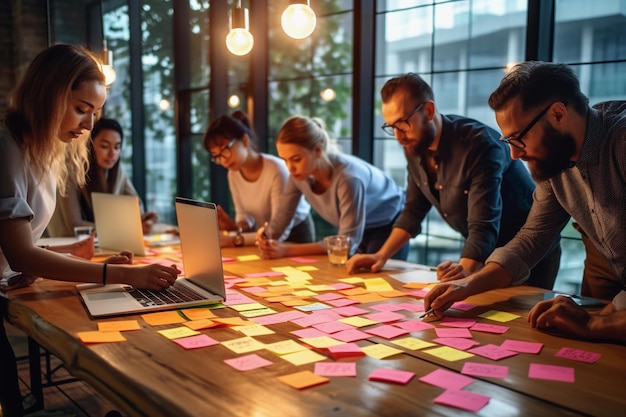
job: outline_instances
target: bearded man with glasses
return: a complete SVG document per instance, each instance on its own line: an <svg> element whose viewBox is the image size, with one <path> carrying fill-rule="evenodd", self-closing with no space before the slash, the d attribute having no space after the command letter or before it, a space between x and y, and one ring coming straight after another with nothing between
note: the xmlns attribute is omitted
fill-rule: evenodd
<svg viewBox="0 0 626 417"><path fill-rule="evenodd" d="M603 102L590 107L588 98L582 93L577 76L568 65L543 62L524 62L513 67L489 98L489 104L504 135L501 140L509 143L512 158L526 161L537 184L532 209L524 226L509 243L491 254L482 270L459 281L436 285L425 298L425 308L432 308L438 317L455 302L484 291L524 283L532 267L549 247L549 243L572 218L584 233L587 255L583 283L604 264L609 276L596 276L592 285L602 286L611 301L602 310L591 313L579 306L569 297L560 297L540 302L530 311L528 319L532 327L558 332L569 337L626 343L626 211L626 101Z"/></svg>
<svg viewBox="0 0 626 417"><path fill-rule="evenodd" d="M523 225L532 204L532 196L535 186L527 170L522 163L511 158L506 144L499 140L500 136L495 130L476 120L462 116L441 114L436 107L432 88L417 74L409 73L386 81L381 91L384 123L381 127L386 134L394 137L403 146L408 165L407 198L404 207L384 245L376 253L355 255L347 262L348 272L352 273L364 268L375 272L381 269L394 252L422 231L421 224L433 206L450 226L466 238L459 260L443 261L437 268L438 279L443 282L461 279L483 267L484 262L494 249L507 243ZM544 260L534 268L528 284L548 289L552 288L558 271L560 256L559 236L551 241Z"/></svg>

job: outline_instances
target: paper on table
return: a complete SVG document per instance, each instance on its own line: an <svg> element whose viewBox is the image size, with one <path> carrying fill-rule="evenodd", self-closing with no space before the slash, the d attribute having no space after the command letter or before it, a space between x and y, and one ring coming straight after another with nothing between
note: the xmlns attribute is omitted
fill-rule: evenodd
<svg viewBox="0 0 626 417"><path fill-rule="evenodd" d="M219 344L218 341L204 334L176 339L175 338L174 342L186 349L194 349L211 346Z"/></svg>
<svg viewBox="0 0 626 417"><path fill-rule="evenodd" d="M274 363L261 357L256 354L251 354L244 356L240 357L226 360L224 362L236 369L240 371L247 371L267 366Z"/></svg>

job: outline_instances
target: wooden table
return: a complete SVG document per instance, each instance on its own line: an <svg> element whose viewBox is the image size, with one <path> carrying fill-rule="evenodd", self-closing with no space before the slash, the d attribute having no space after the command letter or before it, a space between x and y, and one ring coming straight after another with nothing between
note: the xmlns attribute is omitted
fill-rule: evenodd
<svg viewBox="0 0 626 417"><path fill-rule="evenodd" d="M274 363L270 366L246 372L236 371L223 361L240 356L221 345L187 351L164 337L137 316L123 317L138 319L142 330L123 333L128 341L120 343L85 345L77 339L76 332L97 330L97 321L89 317L76 292L75 284L40 279L31 287L11 292L6 300L9 321L27 333L29 337L61 359L72 374L85 381L129 415L138 416L355 416L426 416L473 415L473 413L433 403L443 389L422 382L417 379L439 368L460 372L465 360L449 362L420 351L410 351L381 360L368 357L340 359L357 362L357 377L332 378L329 383L299 391L280 382L276 377L303 370L313 370L314 364L296 366L265 350L253 352ZM506 379L479 378L465 389L488 396L492 399L478 414L486 416L576 416L581 415L618 416L626 409L626 347L613 344L592 343L561 338L531 329L526 322L527 311L542 297L543 290L529 287L518 287L489 292L466 300L478 306L467 312L450 311L450 316L473 317L482 312L494 309L518 314L522 317L507 323L496 323L511 327L504 335L473 332L473 338L483 344L499 344L506 339L540 342L545 345L539 355L521 354L495 362L479 356L471 357L471 361L509 366L509 373ZM530 362L575 368L575 384L527 378ZM225 263L227 276L266 271L275 266L303 266L291 260L282 259ZM415 372L416 376L406 385L368 381L368 374L381 367ZM318 270L310 272L316 283L331 283L347 276L344 268L330 267L325 257L310 257L319 260L313 264ZM562 346L600 353L601 357L596 363L590 364L554 357ZM297 338L289 332L301 328L292 322L269 326L276 334L255 337L265 343ZM243 337L240 333L224 326L201 331L220 342ZM403 271L387 270L380 274L360 273L363 278L383 276L397 289L403 289L402 284L386 275ZM230 248L223 251L226 258L255 252L255 248ZM427 341L437 337L432 329L410 334ZM386 340L375 336L357 343L362 346L374 343L392 344ZM233 308L214 310L219 317L238 317ZM389 302L421 302L413 297L390 298ZM273 302L270 306L279 312L289 309Z"/></svg>

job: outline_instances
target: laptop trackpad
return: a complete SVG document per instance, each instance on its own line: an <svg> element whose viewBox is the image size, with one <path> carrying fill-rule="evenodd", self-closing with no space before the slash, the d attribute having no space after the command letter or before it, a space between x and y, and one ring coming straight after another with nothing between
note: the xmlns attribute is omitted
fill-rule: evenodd
<svg viewBox="0 0 626 417"><path fill-rule="evenodd" d="M89 300L98 301L109 301L117 299L126 299L127 295L123 292L117 291L110 291L108 292L95 292L91 293L87 292L85 295Z"/></svg>

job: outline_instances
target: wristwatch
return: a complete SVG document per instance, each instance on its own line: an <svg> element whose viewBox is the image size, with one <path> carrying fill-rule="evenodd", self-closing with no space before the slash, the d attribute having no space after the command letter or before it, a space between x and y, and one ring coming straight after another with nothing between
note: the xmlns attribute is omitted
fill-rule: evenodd
<svg viewBox="0 0 626 417"><path fill-rule="evenodd" d="M234 237L233 243L235 247L239 247L244 246L244 237L242 234L242 229L240 226L237 231L237 233Z"/></svg>

